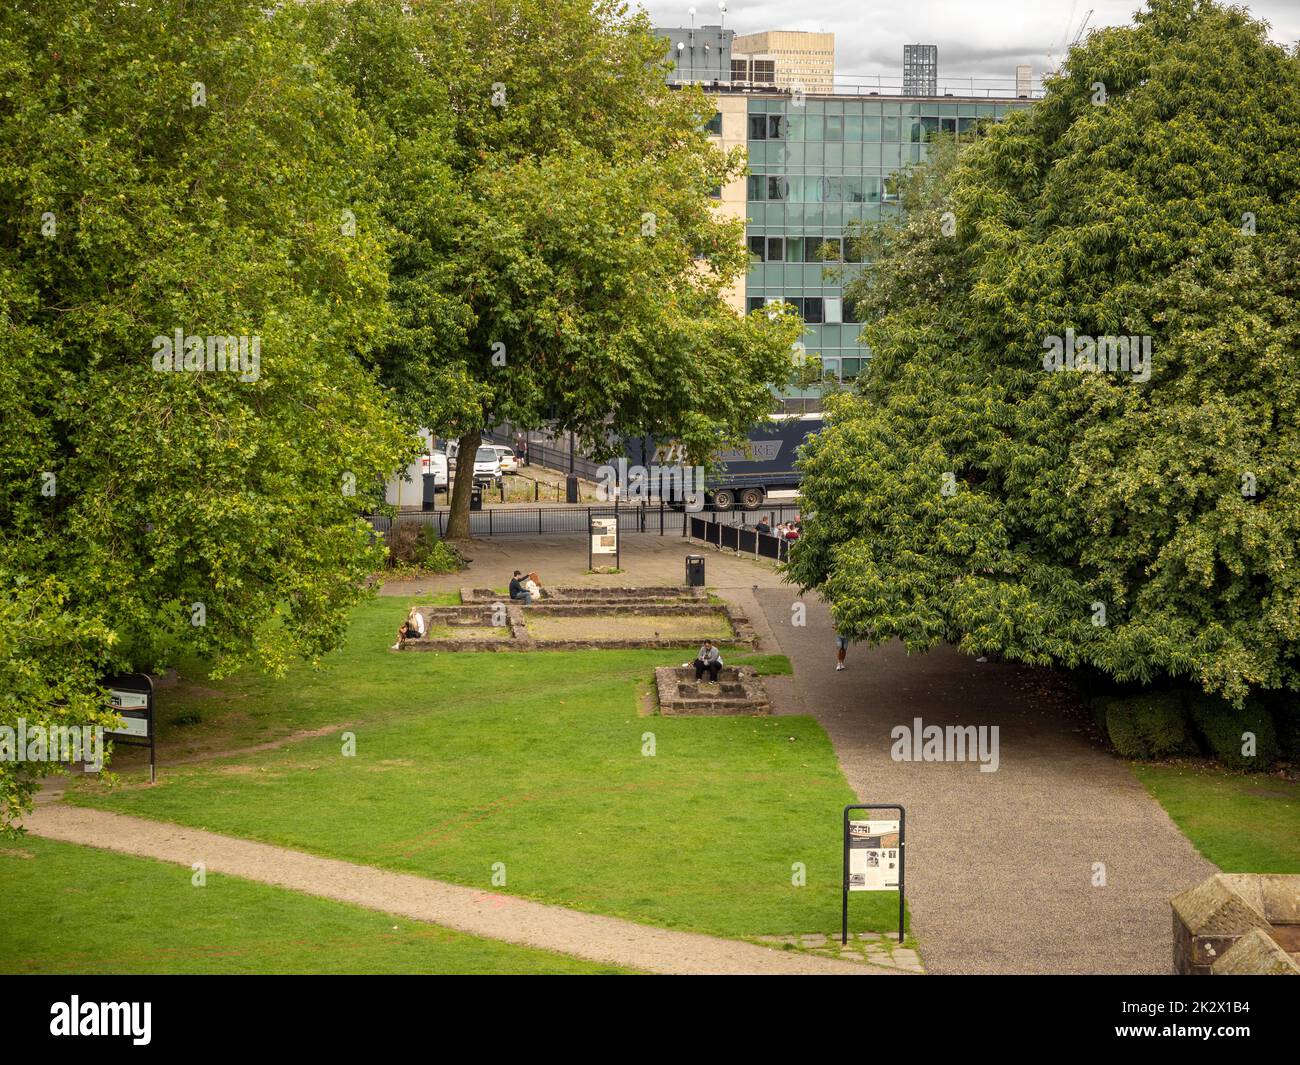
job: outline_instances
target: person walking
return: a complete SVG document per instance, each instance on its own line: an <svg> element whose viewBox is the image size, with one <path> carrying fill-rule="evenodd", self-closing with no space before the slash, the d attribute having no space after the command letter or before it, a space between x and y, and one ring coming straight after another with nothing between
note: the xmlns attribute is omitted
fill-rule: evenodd
<svg viewBox="0 0 1300 1065"><path fill-rule="evenodd" d="M841 671L846 668L845 661L848 642L848 638L842 634L837 632L835 637L837 650L836 655L837 658L836 671Z"/></svg>

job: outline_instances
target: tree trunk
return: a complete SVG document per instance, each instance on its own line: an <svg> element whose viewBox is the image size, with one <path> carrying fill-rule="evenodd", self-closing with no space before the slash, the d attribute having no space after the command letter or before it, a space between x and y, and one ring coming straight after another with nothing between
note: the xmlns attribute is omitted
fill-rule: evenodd
<svg viewBox="0 0 1300 1065"><path fill-rule="evenodd" d="M470 515L469 506L473 482L474 458L482 440L482 429L476 429L459 437L456 474L452 488L450 510L445 540L470 540Z"/></svg>

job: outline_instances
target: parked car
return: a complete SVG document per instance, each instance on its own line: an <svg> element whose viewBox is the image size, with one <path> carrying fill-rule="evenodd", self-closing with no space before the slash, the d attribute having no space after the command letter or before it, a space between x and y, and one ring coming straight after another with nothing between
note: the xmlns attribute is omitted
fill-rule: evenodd
<svg viewBox="0 0 1300 1065"><path fill-rule="evenodd" d="M502 466L497 450L491 446L483 446L477 449L474 460L473 475L474 481L480 483L486 482L499 488L503 484Z"/></svg>
<svg viewBox="0 0 1300 1065"><path fill-rule="evenodd" d="M449 463L448 458L443 452L435 451L434 452L421 455L420 460L421 473L426 475L431 473L435 475L435 491L447 491L449 482Z"/></svg>
<svg viewBox="0 0 1300 1065"><path fill-rule="evenodd" d="M512 448L501 445L492 444L484 447L491 447L499 456L502 473L517 474L520 465L517 457Z"/></svg>

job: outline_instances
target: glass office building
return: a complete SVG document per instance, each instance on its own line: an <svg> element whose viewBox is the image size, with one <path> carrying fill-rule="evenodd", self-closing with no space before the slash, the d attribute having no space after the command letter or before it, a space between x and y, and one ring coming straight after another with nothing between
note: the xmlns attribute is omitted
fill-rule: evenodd
<svg viewBox="0 0 1300 1065"><path fill-rule="evenodd" d="M843 285L861 270L843 239L853 221L878 221L898 213L897 175L903 168L926 159L929 139L939 132L972 137L980 120L995 121L1011 111L1031 105L1029 101L882 98L842 96L807 97L800 102L789 95L750 96L745 100L750 174L746 183L746 235L751 257L744 295L747 312L774 300L794 304L808 325L803 341L810 354L821 354L827 373L848 381L860 373L871 353L857 341L862 328L853 309L843 300ZM790 395L795 408L815 407L816 392ZM841 278L824 277L828 258L843 266Z"/></svg>

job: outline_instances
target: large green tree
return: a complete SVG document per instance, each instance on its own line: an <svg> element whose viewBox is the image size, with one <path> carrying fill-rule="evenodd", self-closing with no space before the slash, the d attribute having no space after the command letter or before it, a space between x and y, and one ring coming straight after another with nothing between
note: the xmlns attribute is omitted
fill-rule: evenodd
<svg viewBox="0 0 1300 1065"><path fill-rule="evenodd" d="M1039 102L912 179L906 219L866 239L872 269L848 294L862 302L873 359L858 394L830 401L831 426L806 449L804 494L813 517L791 563L792 579L823 591L843 632L862 640L902 639L914 650L949 640L971 653L1097 669L1126 682L1181 676L1236 701L1255 689L1300 688L1300 242L1300 62L1243 12L1201 0L1153 0L1132 26L1099 30L1074 50ZM1070 336L1151 338L1150 371L1051 370L1051 356Z"/></svg>
<svg viewBox="0 0 1300 1065"><path fill-rule="evenodd" d="M680 439L693 455L706 456L772 409L770 383L787 379L799 321L786 311L742 317L727 307L724 291L747 267L742 220L722 218L709 193L744 170L743 154L712 148L703 126L714 110L699 92L674 92L665 85L664 45L651 33L646 16L628 17L626 5L608 0L466 0L453 4L415 4L407 17L396 2L370 0L339 10L333 60L372 114L396 134L382 170L382 218L393 231L393 302L398 323L391 342L375 358L410 419L460 441L467 467L485 428L507 419L518 426L572 431L598 444L609 434L654 432ZM460 477L454 488L449 536L467 536L470 478ZM372 75L379 52L388 57L381 76Z"/></svg>
<svg viewBox="0 0 1300 1065"><path fill-rule="evenodd" d="M373 376L356 358L385 334L386 262L370 187L380 146L347 87L333 80L309 42L301 5L274 7L245 0L98 2L90 0L18 0L0 12L0 552L0 724L103 723L97 681L108 671L157 667L182 649L208 656L220 672L249 662L277 670L294 656L314 657L335 645L376 557L361 511L372 503L376 485L410 449ZM185 336L248 337L242 372L159 372L159 342L178 330ZM43 766L0 762L0 823L22 808Z"/></svg>

